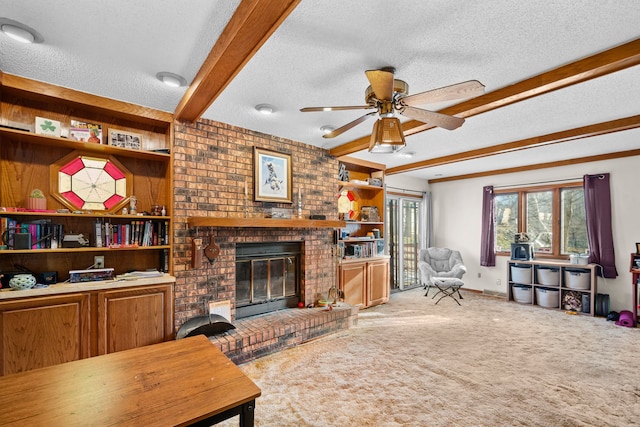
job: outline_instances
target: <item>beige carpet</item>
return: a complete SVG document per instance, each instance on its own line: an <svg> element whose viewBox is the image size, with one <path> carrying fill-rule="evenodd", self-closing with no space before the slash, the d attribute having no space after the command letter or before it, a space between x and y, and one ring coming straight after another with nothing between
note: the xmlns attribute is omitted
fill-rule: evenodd
<svg viewBox="0 0 640 427"><path fill-rule="evenodd" d="M361 311L357 327L298 347L273 354L241 366L242 370L262 388L262 396L257 399L256 426L599 426L640 426L640 329L620 327L602 318L568 315L563 312L510 303L503 300L465 292L461 308L450 299L444 299L438 305L420 289L393 294L388 304ZM237 425L237 418L225 422L225 426Z"/></svg>

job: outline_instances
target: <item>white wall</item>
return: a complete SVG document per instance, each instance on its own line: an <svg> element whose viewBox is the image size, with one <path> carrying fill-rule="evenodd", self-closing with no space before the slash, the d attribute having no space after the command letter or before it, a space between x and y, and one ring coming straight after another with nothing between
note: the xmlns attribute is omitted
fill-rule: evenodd
<svg viewBox="0 0 640 427"><path fill-rule="evenodd" d="M482 187L487 185L500 186L524 184L545 181L576 178L580 179L584 174L611 173L611 187L614 248L616 256L616 265L619 276L615 279L598 278L597 293L610 294L611 310L617 311L633 309L631 275L629 271L630 253L635 252L635 243L640 241L640 203L638 177L640 157L632 157L596 162L481 178L430 184L433 198L435 245L460 249L468 271L464 276L465 288L506 292L507 266L508 257L498 256L495 267L481 267L479 262L481 225Z"/></svg>

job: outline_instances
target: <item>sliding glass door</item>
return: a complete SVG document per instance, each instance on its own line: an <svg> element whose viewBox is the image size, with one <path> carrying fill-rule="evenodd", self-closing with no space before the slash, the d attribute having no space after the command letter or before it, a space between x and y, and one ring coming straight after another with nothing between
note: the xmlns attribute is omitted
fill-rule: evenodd
<svg viewBox="0 0 640 427"><path fill-rule="evenodd" d="M408 289L419 285L418 254L420 247L420 224L422 199L414 197L387 196L386 217L387 223L385 227L387 234L386 238L389 245L389 253L391 257L391 290L399 290Z"/></svg>

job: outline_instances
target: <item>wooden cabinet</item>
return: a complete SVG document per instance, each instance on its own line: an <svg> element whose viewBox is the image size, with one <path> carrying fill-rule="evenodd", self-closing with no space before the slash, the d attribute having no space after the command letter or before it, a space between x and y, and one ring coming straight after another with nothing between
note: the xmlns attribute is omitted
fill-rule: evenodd
<svg viewBox="0 0 640 427"><path fill-rule="evenodd" d="M345 260L340 264L339 271L339 277L340 289L344 294L344 301L349 304L353 305L357 305L364 308L388 302L389 298L389 257L380 257L375 259L363 260Z"/></svg>
<svg viewBox="0 0 640 427"><path fill-rule="evenodd" d="M155 283L150 279L141 279L138 284L121 283L111 288L100 281L79 285L77 292L66 292L74 289L74 285L56 285L40 290L2 292L0 303L0 375L4 375L157 343L173 339L173 316L174 312L173 285L175 278L166 275ZM24 297L27 293L40 291L50 294L31 297ZM94 285L98 290L86 290ZM20 297L11 298L14 293Z"/></svg>
<svg viewBox="0 0 640 427"><path fill-rule="evenodd" d="M343 156L339 158L342 174L338 185L339 195L338 206L341 219L345 219L345 226L339 230L337 241L341 260L339 273L341 289L344 293L345 302L363 307L367 307L387 302L389 298L390 287L389 276L389 257L385 255L386 249L384 227L385 201L384 174L384 165Z"/></svg>
<svg viewBox="0 0 640 427"><path fill-rule="evenodd" d="M352 305L366 306L367 274L367 262L354 262L352 263L344 263L340 265L339 274L339 278L340 288L344 295L344 301L349 304Z"/></svg>
<svg viewBox="0 0 640 427"><path fill-rule="evenodd" d="M146 287L140 287L129 289L108 290L97 294L98 302L98 323L97 327L98 343L98 355L106 354L161 342L171 339L173 327L173 312L171 308L173 304L173 287L169 284Z"/></svg>
<svg viewBox="0 0 640 427"><path fill-rule="evenodd" d="M536 305L541 307L572 311L577 313L594 316L596 312L597 288L597 278L596 273L598 266L594 264L584 265L550 261L513 261L508 261L508 299L519 303Z"/></svg>
<svg viewBox="0 0 640 427"><path fill-rule="evenodd" d="M389 259L378 259L367 262L368 292L368 306L376 305L388 302L389 298Z"/></svg>
<svg viewBox="0 0 640 427"><path fill-rule="evenodd" d="M0 302L0 376L81 359L89 356L90 341L89 332L89 295L84 293L74 293L63 295Z"/></svg>
<svg viewBox="0 0 640 427"><path fill-rule="evenodd" d="M159 268L169 272L172 268L171 209L173 205L171 144L173 119L171 114L18 77L0 73L0 189L0 227L8 227L11 222L29 227L34 223L38 231L48 229L51 223L62 227L64 235L81 233L89 242L89 246L73 247L53 246L44 241L37 247L33 238L31 248L0 250L0 271L7 272L26 269L35 273L56 272L59 283L69 278L69 270L82 270L94 265L94 255L104 255L105 267L114 267L117 274L132 270ZM70 159L79 159L90 161L109 162L128 172L122 174L127 185L114 184L122 195L118 202L104 202L105 208L88 205L73 210L59 199L65 184L56 169ZM157 239L150 244L124 245L114 242L107 248L105 238L102 245L97 244L96 222L111 230L132 227L142 220L155 230L164 229L167 239ZM103 144L77 141L70 138L42 135L35 132L35 117L58 121L64 133L68 132L72 120L101 124ZM134 134L141 140L141 149L125 148L108 144L110 131ZM167 214L154 216L122 215L121 206L127 206L130 195L137 197L137 211L151 213L153 205L164 206ZM29 197L36 188L44 195L44 204L35 209L30 204ZM102 190L102 180L95 187Z"/></svg>

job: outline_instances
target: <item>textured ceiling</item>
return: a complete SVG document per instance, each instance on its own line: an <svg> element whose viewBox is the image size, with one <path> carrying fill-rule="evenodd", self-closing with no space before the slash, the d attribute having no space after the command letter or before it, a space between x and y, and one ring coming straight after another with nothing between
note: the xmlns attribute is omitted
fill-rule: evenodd
<svg viewBox="0 0 640 427"><path fill-rule="evenodd" d="M202 117L330 149L370 134L372 119L333 139L322 138L319 128L324 125L341 126L365 113L361 111L300 113L302 106L364 105L364 92L368 84L364 70L395 66L397 78L407 81L411 94L475 78L484 83L487 94L539 74L640 38L640 4L637 0L601 1L502 0L480 1L384 1L302 0L207 110ZM191 82L240 2L236 0L192 0L188 2L156 0L94 2L63 0L54 3L41 0L3 0L0 17L16 20L36 29L45 39L42 44L22 45L0 34L0 69L4 72L172 112L185 94L186 88L167 88L153 77L159 70L180 74ZM640 67L636 66L471 117L456 131L433 129L407 137L407 152L415 152L413 158L357 152L352 155L393 167L640 114ZM427 179L554 161L640 148L640 135L636 129L592 138L587 138L414 171L407 174ZM264 102L276 107L275 115L260 115L253 106ZM436 111L445 104L423 106Z"/></svg>

